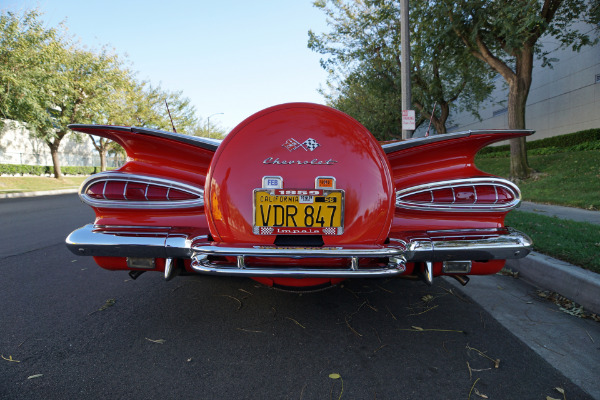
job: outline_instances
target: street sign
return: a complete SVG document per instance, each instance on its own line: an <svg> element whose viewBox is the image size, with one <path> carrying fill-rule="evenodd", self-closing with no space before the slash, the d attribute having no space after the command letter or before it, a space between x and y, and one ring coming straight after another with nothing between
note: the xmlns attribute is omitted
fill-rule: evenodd
<svg viewBox="0 0 600 400"><path fill-rule="evenodd" d="M402 113L402 129L405 130L416 130L415 111L413 110L403 110Z"/></svg>

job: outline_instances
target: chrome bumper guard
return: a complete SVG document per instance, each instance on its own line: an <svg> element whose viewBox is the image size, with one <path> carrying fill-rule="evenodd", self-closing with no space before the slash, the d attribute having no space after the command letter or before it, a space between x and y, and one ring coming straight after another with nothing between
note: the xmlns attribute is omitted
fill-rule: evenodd
<svg viewBox="0 0 600 400"><path fill-rule="evenodd" d="M276 246L228 246L207 241L206 236L193 237L169 228L145 227L103 227L89 224L73 232L66 240L67 246L74 254L92 256L164 258L192 258L192 269L200 273L218 275L284 277L329 277L333 278L362 277L388 277L405 273L405 262L421 262L506 259L524 258L532 249L532 240L523 233L507 228L500 229L454 230L434 231L414 233L391 239L388 244L379 246L340 246L307 248ZM349 258L350 269L288 268L251 267L247 265L247 257L272 257L293 259L314 258ZM388 265L382 268L360 268L360 258L388 258ZM236 264L230 265L211 261L211 256L236 258Z"/></svg>
<svg viewBox="0 0 600 400"><path fill-rule="evenodd" d="M394 240L394 243L387 246L351 247L342 246L305 248L282 246L229 247L207 243L194 243L192 247L194 251L191 267L196 271L201 273L217 275L282 277L302 278L313 277L347 278L352 277L388 277L403 273L406 269L404 254L406 248L404 242ZM294 259L313 258L323 258L350 259L350 269L296 268L262 268L250 267L246 265L246 257L274 257ZM383 268L360 268L359 258L388 258L388 265ZM224 265L211 262L210 256L235 256L237 261L236 265Z"/></svg>

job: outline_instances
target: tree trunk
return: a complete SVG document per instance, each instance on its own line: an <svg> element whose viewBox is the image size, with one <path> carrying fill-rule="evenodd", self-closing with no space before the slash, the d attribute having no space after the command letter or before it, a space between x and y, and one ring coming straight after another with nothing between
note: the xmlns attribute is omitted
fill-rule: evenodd
<svg viewBox="0 0 600 400"><path fill-rule="evenodd" d="M435 128L437 134L445 134L446 132L446 130L445 121L443 121L435 117L433 117L432 122L432 124Z"/></svg>
<svg viewBox="0 0 600 400"><path fill-rule="evenodd" d="M533 49L526 46L517 57L516 64L516 73L514 79L509 82L508 111L508 121L509 129L525 129L526 125L525 112L526 114L526 104L532 80L533 54ZM534 171L528 164L526 144L525 136L519 138L510 140L510 174L509 178L514 181L525 179L531 176Z"/></svg>
<svg viewBox="0 0 600 400"><path fill-rule="evenodd" d="M99 152L100 157L101 169L102 172L106 171L106 166L107 150L104 148L102 148Z"/></svg>
<svg viewBox="0 0 600 400"><path fill-rule="evenodd" d="M62 179L62 174L60 165L59 152L59 143L61 143L56 141L50 145L50 150L53 164L54 172L54 177L57 179Z"/></svg>

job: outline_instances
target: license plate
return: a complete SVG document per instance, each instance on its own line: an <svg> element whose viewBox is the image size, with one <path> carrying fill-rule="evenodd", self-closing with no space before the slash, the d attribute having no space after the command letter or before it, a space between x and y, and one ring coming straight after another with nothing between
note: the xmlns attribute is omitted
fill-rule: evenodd
<svg viewBox="0 0 600 400"><path fill-rule="evenodd" d="M339 235L343 233L344 210L344 190L323 190L255 189L253 201L254 207L254 233L263 235L292 234L308 234Z"/></svg>

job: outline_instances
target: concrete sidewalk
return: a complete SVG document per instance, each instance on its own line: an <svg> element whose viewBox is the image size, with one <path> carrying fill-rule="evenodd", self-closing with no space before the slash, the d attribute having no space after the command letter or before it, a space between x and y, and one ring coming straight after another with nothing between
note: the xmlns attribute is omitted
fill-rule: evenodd
<svg viewBox="0 0 600 400"><path fill-rule="evenodd" d="M520 206L517 210L539 214L557 218L582 222L586 222L600 225L600 212L596 211L586 210L577 208L542 204L529 202L522 202Z"/></svg>

